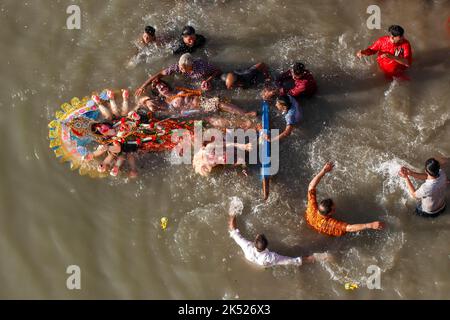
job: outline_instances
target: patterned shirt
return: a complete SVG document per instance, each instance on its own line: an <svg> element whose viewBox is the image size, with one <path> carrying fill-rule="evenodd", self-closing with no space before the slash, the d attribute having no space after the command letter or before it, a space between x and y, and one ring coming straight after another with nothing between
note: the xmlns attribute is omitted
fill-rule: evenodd
<svg viewBox="0 0 450 320"><path fill-rule="evenodd" d="M316 197L316 190L314 189L308 192L308 202L306 211L305 216L307 222L312 228L321 233L332 236L341 236L346 234L346 228L348 224L344 222L339 221L333 218L322 215L319 211L317 202Z"/></svg>
<svg viewBox="0 0 450 320"><path fill-rule="evenodd" d="M202 59L195 59L193 62L192 71L188 73L184 73L185 76L192 80L197 81L201 81L205 80L219 69ZM181 74L181 72L178 63L177 63L170 66L164 70L165 75L171 75L175 73Z"/></svg>

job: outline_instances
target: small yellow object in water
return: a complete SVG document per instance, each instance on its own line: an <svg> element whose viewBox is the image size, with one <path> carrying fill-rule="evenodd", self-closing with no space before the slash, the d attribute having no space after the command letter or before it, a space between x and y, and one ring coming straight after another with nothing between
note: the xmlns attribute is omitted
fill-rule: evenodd
<svg viewBox="0 0 450 320"><path fill-rule="evenodd" d="M353 290L358 288L358 285L354 283L345 283L345 289L348 290Z"/></svg>
<svg viewBox="0 0 450 320"><path fill-rule="evenodd" d="M162 217L161 220L161 228L164 230L166 230L168 222L168 218L164 217Z"/></svg>

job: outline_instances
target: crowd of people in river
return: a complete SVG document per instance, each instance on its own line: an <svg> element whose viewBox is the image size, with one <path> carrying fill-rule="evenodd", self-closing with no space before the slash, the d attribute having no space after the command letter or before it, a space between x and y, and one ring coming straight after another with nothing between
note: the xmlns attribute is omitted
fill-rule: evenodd
<svg viewBox="0 0 450 320"><path fill-rule="evenodd" d="M220 68L203 59L194 57L195 52L207 43L207 39L201 35L191 26L185 26L182 31L173 48L173 55L181 55L176 63L150 76L135 92L137 105L130 111L128 102L129 96L128 90L122 92L122 107L118 107L113 92L107 91L108 103L96 96L92 97L104 118L109 121L116 119L116 124L97 123L92 127L96 134L106 140L111 137L130 134L130 126L142 130L159 130L163 136L167 128L160 126L169 118L173 127L191 128L189 121L178 122L173 118L194 115L203 119L213 128L239 127L245 129L258 127L255 111L247 111L211 93L218 81L228 90L239 88L245 89L262 84L261 98L271 103L284 117L286 127L279 135L265 138L269 141L281 140L291 135L303 118L302 104L305 100L314 96L318 88L316 81L313 75L302 62L292 62L292 67L273 78L268 67L263 61L244 69L223 72ZM402 167L398 175L404 178L412 197L418 200L416 213L425 217L436 217L446 209L445 196L448 180L441 166L449 160L442 158L431 158L426 161L424 173L416 172L409 168ZM336 208L332 199L316 200L316 189L323 178L333 170L334 164L328 161L322 169L311 181L308 188L305 218L308 225L318 232L330 236L342 236L350 232L357 232L368 229L379 230L383 229L383 222L377 221L360 224L350 224L333 218ZM367 48L356 53L357 58L376 54L379 67L388 78L408 79L406 72L412 62L412 50L401 26L393 25L388 28L389 34L380 38ZM327 254L315 254L310 256L290 258L282 256L268 250L268 242L264 234L258 234L253 242L244 239L237 228L236 215L230 212L229 228L230 235L243 250L247 259L255 264L263 266L284 265L288 264L301 265L306 262L328 259ZM130 164L132 178L137 175L133 153L138 150L140 142L130 145L123 140L115 140L109 144L103 144L93 153L88 155L86 159L107 155L99 167L100 171L111 170L111 175L116 175L127 157ZM207 176L220 161L213 156L213 142L204 145L198 154L194 155L193 164L196 173ZM139 41L140 48L151 45L160 46L166 41L163 37L157 37L155 28L147 26ZM166 80L174 74L180 75L198 89L182 88L172 88ZM252 144L235 144L234 147L247 151L252 148ZM416 189L410 178L426 181L421 187ZM227 115L234 115L230 119Z"/></svg>

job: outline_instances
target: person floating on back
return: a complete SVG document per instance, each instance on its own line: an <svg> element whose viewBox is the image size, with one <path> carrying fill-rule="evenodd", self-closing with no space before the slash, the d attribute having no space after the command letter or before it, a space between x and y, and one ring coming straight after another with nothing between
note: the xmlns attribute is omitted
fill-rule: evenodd
<svg viewBox="0 0 450 320"><path fill-rule="evenodd" d="M205 37L201 35L196 33L195 29L191 26L185 26L182 31L181 38L178 40L173 48L173 55L188 53L192 53L196 51L196 50L204 45L206 41Z"/></svg>
<svg viewBox="0 0 450 320"><path fill-rule="evenodd" d="M237 70L230 72L222 74L221 79L225 84L226 88L230 90L231 89L239 87L244 89L248 88L257 84L260 79L260 75L262 74L266 80L270 80L270 75L268 71L268 67L263 63L261 62L254 65L249 68L241 70Z"/></svg>
<svg viewBox="0 0 450 320"><path fill-rule="evenodd" d="M322 200L318 205L316 198L316 188L326 173L331 172L334 166L333 162L327 162L322 169L313 179L309 184L308 193L308 202L305 217L307 222L312 228L321 233L332 236L341 236L349 232L358 232L367 229L379 230L383 228L383 223L379 221L375 221L370 223L360 224L349 224L345 222L339 221L330 216L335 213L335 206L332 199L328 199Z"/></svg>
<svg viewBox="0 0 450 320"><path fill-rule="evenodd" d="M356 54L358 58L371 55L378 54L377 61L380 68L388 78L397 77L405 79L408 79L404 73L412 64L412 50L409 41L404 36L404 30L401 26L393 25L388 28L390 35L381 37L369 47L363 50L359 50Z"/></svg>
<svg viewBox="0 0 450 320"><path fill-rule="evenodd" d="M400 170L399 175L405 179L409 191L412 196L419 201L416 208L416 213L421 216L426 217L436 217L445 211L446 206L445 197L446 196L447 178L445 173L441 168L441 163L434 158L429 158L425 164L425 173L418 173L406 167L402 167ZM425 180L425 182L416 190L409 177L411 176L419 180Z"/></svg>
<svg viewBox="0 0 450 320"><path fill-rule="evenodd" d="M310 256L296 257L289 257L280 255L267 249L268 245L268 239L262 234L258 234L253 242L246 240L240 233L239 229L237 229L236 215L230 208L229 229L230 236L242 249L247 260L258 266L269 267L280 265L293 265L300 266L306 263L312 263L316 261L328 260L329 255L325 253L317 253Z"/></svg>

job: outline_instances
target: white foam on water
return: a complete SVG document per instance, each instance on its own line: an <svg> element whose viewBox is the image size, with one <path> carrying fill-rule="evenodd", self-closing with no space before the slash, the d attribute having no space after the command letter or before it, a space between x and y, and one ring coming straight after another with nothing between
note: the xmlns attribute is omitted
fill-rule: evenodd
<svg viewBox="0 0 450 320"><path fill-rule="evenodd" d="M244 207L241 199L235 196L230 198L229 215L232 216L240 216L242 213Z"/></svg>

